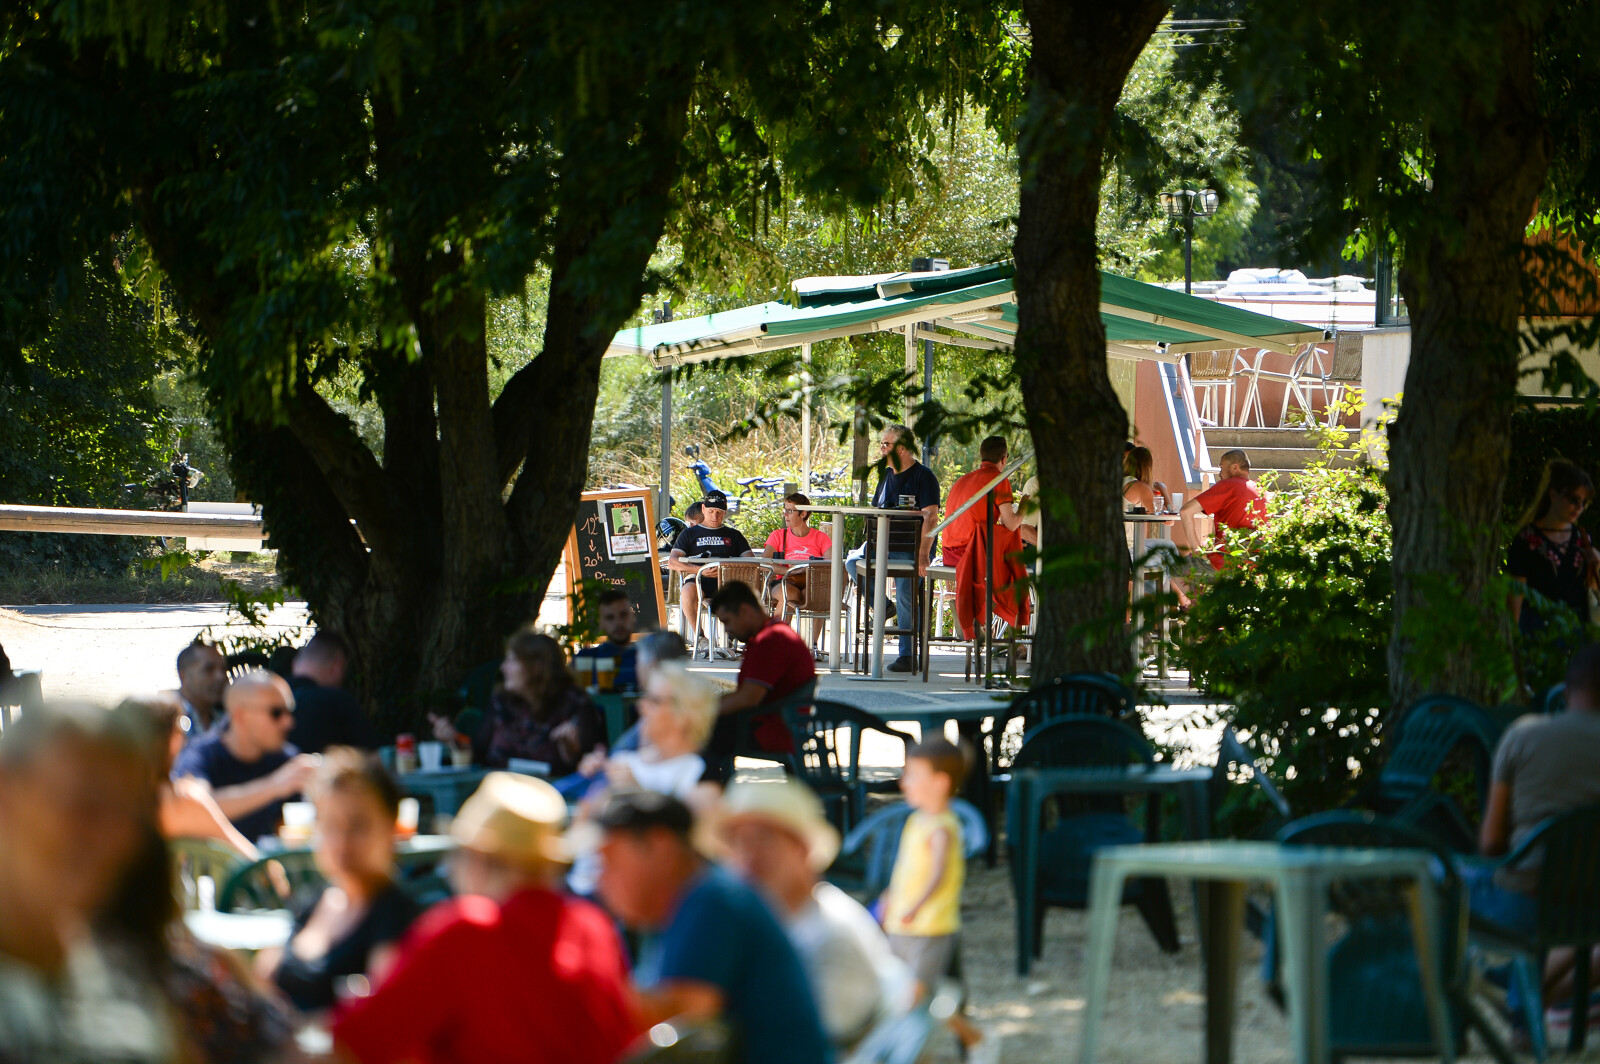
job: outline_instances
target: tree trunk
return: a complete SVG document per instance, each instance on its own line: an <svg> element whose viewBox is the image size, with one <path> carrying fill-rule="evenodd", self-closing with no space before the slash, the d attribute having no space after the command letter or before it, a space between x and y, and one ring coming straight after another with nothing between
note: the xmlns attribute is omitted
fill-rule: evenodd
<svg viewBox="0 0 1600 1064"><path fill-rule="evenodd" d="M1099 262L1096 223L1107 129L1127 74L1169 6L1159 0L1131 0L1116 4L1034 0L1024 4L1032 35L1027 111L1020 148L1022 179L1015 253L1019 326L1016 360L1027 421L1036 451L1043 504L1041 538L1048 553L1040 587L1034 675L1042 677L1083 670L1130 674L1132 663L1124 620L1128 563L1120 504L1120 455L1129 424L1107 374L1104 328L1099 315Z"/></svg>
<svg viewBox="0 0 1600 1064"><path fill-rule="evenodd" d="M1487 703L1507 694L1510 626L1504 600L1492 590L1501 565L1500 520L1509 458L1510 426L1518 373L1518 325L1523 299L1522 254L1524 231L1550 164L1551 144L1536 103L1533 47L1530 32L1510 20L1498 38L1504 47L1501 81L1489 105L1476 91L1459 94L1463 113L1452 123L1462 134L1433 139L1434 233L1406 243L1401 283L1411 315L1412 343L1401 410L1390 431L1389 511L1393 528L1394 628L1389 653L1391 703L1398 707L1429 691L1445 691Z"/></svg>

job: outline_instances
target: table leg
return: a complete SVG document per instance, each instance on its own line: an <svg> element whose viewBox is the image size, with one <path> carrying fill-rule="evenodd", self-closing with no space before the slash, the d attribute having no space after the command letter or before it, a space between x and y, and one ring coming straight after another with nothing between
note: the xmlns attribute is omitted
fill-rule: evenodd
<svg viewBox="0 0 1600 1064"><path fill-rule="evenodd" d="M883 654L885 617L887 607L886 576L888 548L888 515L879 515L876 519L876 547L874 564L871 674L874 679L882 679L884 674Z"/></svg>
<svg viewBox="0 0 1600 1064"><path fill-rule="evenodd" d="M1438 1046L1442 1064L1453 1064L1455 1049L1441 976L1442 943L1438 941L1440 929L1437 894L1431 881L1425 881L1420 877L1407 890L1412 922L1414 945L1424 998L1432 1030Z"/></svg>
<svg viewBox="0 0 1600 1064"><path fill-rule="evenodd" d="M1239 943L1242 928L1245 897L1245 883L1236 881L1207 880L1197 883L1200 906L1197 915L1204 957L1206 1005L1205 1030L1205 1058L1208 1064L1227 1064L1231 1056L1240 952Z"/></svg>
<svg viewBox="0 0 1600 1064"><path fill-rule="evenodd" d="M841 645L843 634L844 565L843 560L844 519L843 513L835 513L832 518L832 542L830 558L829 670L835 673L840 672Z"/></svg>
<svg viewBox="0 0 1600 1064"><path fill-rule="evenodd" d="M1326 901L1326 884L1322 877L1310 871L1288 870L1276 877L1279 937L1278 941L1284 952L1284 972L1297 1060L1302 1064L1328 1064L1331 1055L1327 1013L1327 951L1324 941Z"/></svg>
<svg viewBox="0 0 1600 1064"><path fill-rule="evenodd" d="M1089 918L1086 964L1086 1000L1080 1044L1080 1064L1092 1064L1097 1046L1098 1028L1106 1000L1125 873L1115 863L1102 859L1094 859L1091 866Z"/></svg>
<svg viewBox="0 0 1600 1064"><path fill-rule="evenodd" d="M1145 597L1146 593L1144 574L1144 566L1140 560L1145 552L1145 526L1143 522L1132 522L1132 560L1134 565L1133 582L1134 598L1139 599Z"/></svg>
<svg viewBox="0 0 1600 1064"><path fill-rule="evenodd" d="M1017 869L1016 899L1017 969L1019 977L1027 977L1031 963L1032 954L1036 865L1032 834L1035 824L1031 783L1013 776L1012 789L1007 801L1016 803L1017 838L1008 839L1008 845L1014 848L1014 862Z"/></svg>

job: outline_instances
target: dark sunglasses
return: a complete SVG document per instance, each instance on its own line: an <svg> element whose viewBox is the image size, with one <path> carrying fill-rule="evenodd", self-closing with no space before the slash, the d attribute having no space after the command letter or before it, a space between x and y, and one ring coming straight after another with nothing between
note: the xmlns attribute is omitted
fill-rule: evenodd
<svg viewBox="0 0 1600 1064"><path fill-rule="evenodd" d="M294 710L282 705L272 707L268 712L274 721L279 721L286 717L293 716Z"/></svg>

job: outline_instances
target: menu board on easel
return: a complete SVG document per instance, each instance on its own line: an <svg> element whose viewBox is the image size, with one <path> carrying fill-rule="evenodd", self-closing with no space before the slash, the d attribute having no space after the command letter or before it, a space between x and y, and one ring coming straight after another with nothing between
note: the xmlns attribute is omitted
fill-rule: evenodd
<svg viewBox="0 0 1600 1064"><path fill-rule="evenodd" d="M648 631L664 627L666 614L654 528L652 497L644 488L582 493L574 528L569 536L565 554L569 600L585 582L594 581L626 590L636 612L635 631Z"/></svg>

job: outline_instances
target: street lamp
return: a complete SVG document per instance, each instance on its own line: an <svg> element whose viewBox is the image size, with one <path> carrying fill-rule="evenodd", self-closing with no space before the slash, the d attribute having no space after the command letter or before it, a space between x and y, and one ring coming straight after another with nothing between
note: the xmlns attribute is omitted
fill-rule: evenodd
<svg viewBox="0 0 1600 1064"><path fill-rule="evenodd" d="M1193 221L1195 217L1210 217L1216 213L1219 200L1218 194L1212 188L1197 191L1184 189L1176 192L1159 193L1159 201L1171 218L1182 222L1184 234L1184 254L1185 294L1191 294L1192 282L1192 243Z"/></svg>

